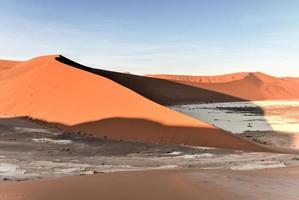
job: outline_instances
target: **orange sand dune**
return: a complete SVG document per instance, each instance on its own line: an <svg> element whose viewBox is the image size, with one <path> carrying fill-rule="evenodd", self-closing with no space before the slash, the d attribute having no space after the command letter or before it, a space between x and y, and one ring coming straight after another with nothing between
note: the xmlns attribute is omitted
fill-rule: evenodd
<svg viewBox="0 0 299 200"><path fill-rule="evenodd" d="M275 77L259 72L253 73L243 73L231 74L220 76L201 77L193 76L183 76L165 75L167 76L159 75L151 75L151 77L157 77L200 88L232 96L246 100L254 100L289 99L299 99L299 84L298 79L286 78L281 78Z"/></svg>
<svg viewBox="0 0 299 200"><path fill-rule="evenodd" d="M18 63L19 63L19 61L15 61L5 60L0 60L0 74L2 70L4 70L8 69L12 67Z"/></svg>
<svg viewBox="0 0 299 200"><path fill-rule="evenodd" d="M164 74L155 74L145 75L145 76L165 79L178 81L187 82L210 83L223 83L243 79L249 75L254 74L254 75L262 80L267 82L276 81L277 79L276 77L265 74L261 72L237 72L239 73L234 73L221 75L209 76L180 75Z"/></svg>
<svg viewBox="0 0 299 200"><path fill-rule="evenodd" d="M132 91L108 79L71 66L58 61L63 57L55 56L45 56L18 63L1 73L0 86L0 115L11 116L27 116L51 122L62 124L66 127L74 131L80 131L100 137L106 136L111 138L165 143L180 143L218 147L222 148L266 151L266 149L236 137L212 126L171 110L155 103Z"/></svg>
<svg viewBox="0 0 299 200"><path fill-rule="evenodd" d="M283 80L288 81L292 81L296 83L299 83L299 78L291 77L284 77Z"/></svg>
<svg viewBox="0 0 299 200"><path fill-rule="evenodd" d="M163 74L153 74L145 75L145 76L149 77L165 79L170 80L188 82L193 82L208 83L212 83L227 82L235 80L239 80L243 78L249 74L246 72L241 72L239 73L235 73L222 75L214 76L201 76L185 75L181 75Z"/></svg>

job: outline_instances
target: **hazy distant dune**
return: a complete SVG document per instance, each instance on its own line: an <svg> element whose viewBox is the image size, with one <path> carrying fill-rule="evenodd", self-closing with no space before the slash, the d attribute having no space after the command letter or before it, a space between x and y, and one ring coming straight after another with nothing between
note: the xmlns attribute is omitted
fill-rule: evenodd
<svg viewBox="0 0 299 200"><path fill-rule="evenodd" d="M174 76L170 75L162 76L164 75L149 75L152 77L157 77L165 79L200 88L220 93L224 95L228 95L245 100L264 100L287 99L299 99L299 84L298 79L294 78L280 78L271 76L260 72L256 72L250 73L245 72L243 73L239 73L216 76L182 76L178 75Z"/></svg>

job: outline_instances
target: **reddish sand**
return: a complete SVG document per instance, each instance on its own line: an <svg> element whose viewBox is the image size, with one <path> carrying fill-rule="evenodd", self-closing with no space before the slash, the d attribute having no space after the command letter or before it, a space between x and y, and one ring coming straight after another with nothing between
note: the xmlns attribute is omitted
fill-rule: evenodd
<svg viewBox="0 0 299 200"><path fill-rule="evenodd" d="M0 60L0 72L8 69L19 63L19 61L15 61L5 60Z"/></svg>
<svg viewBox="0 0 299 200"><path fill-rule="evenodd" d="M253 73L240 73L230 74L218 76L201 76L159 75L148 75L151 77L161 78L196 87L232 96L246 100L264 100L287 99L299 99L299 84L298 79L290 78L281 78L275 77L259 72Z"/></svg>
<svg viewBox="0 0 299 200"><path fill-rule="evenodd" d="M268 199L275 200L289 199L292 200L299 199L298 189L299 167L289 167L290 168L242 171L218 170L172 170L128 172L121 172L101 174L90 176L72 177L68 177L46 180L19 182L12 182L0 183L0 199L11 200L40 200L65 199L63 200L100 199L114 200L123 199L139 200L141 199L148 200L150 199L163 200L169 199L174 200L194 200L198 199L205 200L229 200L233 199L244 200L249 200L253 199L260 200Z"/></svg>
<svg viewBox="0 0 299 200"><path fill-rule="evenodd" d="M0 71L0 115L4 115L9 117L22 116L27 116L38 119L63 124L65 128L74 131L79 131L99 137L107 137L117 139L135 140L149 142L172 143L209 146L232 149L239 149L259 151L265 151L266 149L236 137L212 126L171 110L155 103L132 91L108 79L62 63L56 60L59 56L45 56L26 61L17 63L4 71ZM0 66L5 66L0 63Z"/></svg>
<svg viewBox="0 0 299 200"><path fill-rule="evenodd" d="M230 81L243 79L244 77L248 75L249 74L245 72L241 72L239 73L235 73L222 75L214 76L202 76L184 75L180 75L162 74L150 74L145 76L149 77L158 78L170 80L186 82L191 82L210 83L215 83L228 82Z"/></svg>
<svg viewBox="0 0 299 200"><path fill-rule="evenodd" d="M110 200L118 200L122 199L127 200L154 200L181 200L185 199L188 200L207 199L217 199L223 195L213 191L215 190L211 187L199 186L194 187L190 182L185 180L182 171L140 171L138 172L122 172L98 174L97 175L76 177L69 177L47 180L33 181L0 183L0 199L11 200L51 200L55 199L74 200L80 200L84 199L95 200L101 199ZM220 199L230 199L221 197Z"/></svg>

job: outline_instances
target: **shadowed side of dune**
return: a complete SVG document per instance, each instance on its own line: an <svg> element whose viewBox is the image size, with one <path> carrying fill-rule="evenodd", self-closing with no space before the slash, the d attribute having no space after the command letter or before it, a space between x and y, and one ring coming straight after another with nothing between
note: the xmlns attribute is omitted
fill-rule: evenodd
<svg viewBox="0 0 299 200"><path fill-rule="evenodd" d="M184 104L204 102L227 102L244 101L244 99L221 93L213 91L176 82L168 80L135 75L116 72L98 69L88 67L75 62L66 58L62 56L54 58L63 63L86 71L105 77L118 83L130 89L151 100L164 105L177 104Z"/></svg>
<svg viewBox="0 0 299 200"><path fill-rule="evenodd" d="M214 128L202 127L194 127L174 126L164 125L155 121L133 118L110 118L106 119L78 124L74 126L66 126L62 125L63 128L69 131L76 132L81 132L98 137L105 137L113 139L121 139L133 141L141 141L164 144L181 144L197 146L215 147L217 148L242 150L253 151L269 151L268 149L237 137L228 133L222 132Z"/></svg>

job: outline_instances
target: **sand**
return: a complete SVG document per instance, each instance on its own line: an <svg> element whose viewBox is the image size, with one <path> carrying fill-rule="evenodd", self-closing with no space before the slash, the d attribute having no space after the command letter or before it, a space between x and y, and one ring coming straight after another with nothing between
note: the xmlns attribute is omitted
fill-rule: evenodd
<svg viewBox="0 0 299 200"><path fill-rule="evenodd" d="M179 200L183 199L224 200L236 199L245 200L253 199L260 200L269 199L273 200L290 199L294 200L299 199L298 187L299 169L296 167L290 168L242 171L220 170L163 170L157 171L125 172L107 173L89 176L71 177L38 181L0 183L0 199L26 199L30 200L41 199L63 199L67 200L86 199L107 199L111 200L116 199L154 199L161 200L168 199Z"/></svg>
<svg viewBox="0 0 299 200"><path fill-rule="evenodd" d="M13 66L19 63L19 61L2 60L0 60L0 72L5 70L8 69L12 68Z"/></svg>
<svg viewBox="0 0 299 200"><path fill-rule="evenodd" d="M238 80L242 79L248 75L249 74L245 72L241 72L239 73L235 73L222 75L214 76L205 76L187 75L180 75L162 74L149 74L144 76L149 77L164 79L172 80L176 81L189 82L211 83L218 83L229 82L234 80Z"/></svg>
<svg viewBox="0 0 299 200"><path fill-rule="evenodd" d="M200 121L176 112L162 106L151 101L131 90L117 83L102 76L71 66L67 63L63 63L58 59L62 57L54 56L38 57L30 60L17 63L10 68L0 73L0 115L9 117L22 116L27 116L36 119L43 120L49 123L57 123L56 125L69 131L76 132L83 132L98 137L106 137L116 139L134 140L147 142L198 145L232 149L239 149L255 151L267 151L267 149L247 141L234 136L224 131ZM142 88L142 83L137 85Z"/></svg>
<svg viewBox="0 0 299 200"><path fill-rule="evenodd" d="M294 78L281 78L272 76L259 72L255 72L251 73L240 73L230 74L218 76L201 76L159 75L150 75L150 77L154 77L172 81L188 85L228 95L245 100L263 100L286 99L299 99L299 84L298 79Z"/></svg>

